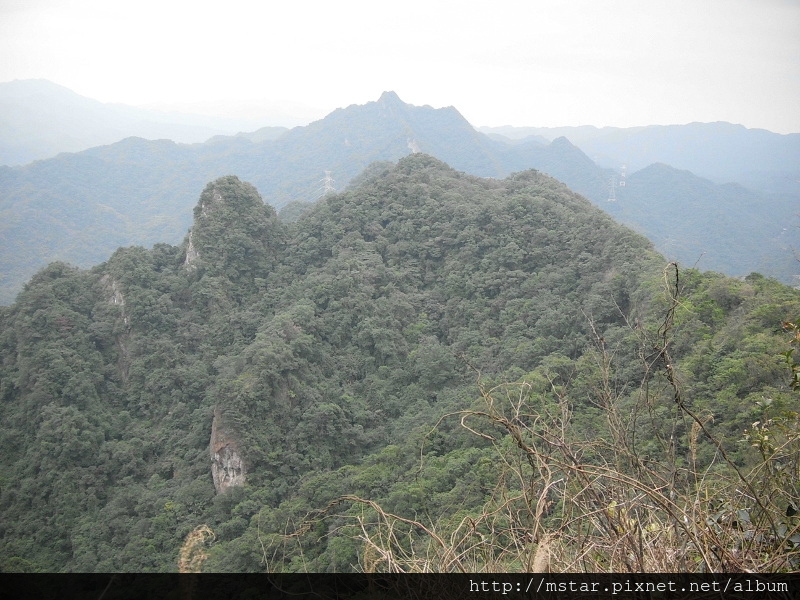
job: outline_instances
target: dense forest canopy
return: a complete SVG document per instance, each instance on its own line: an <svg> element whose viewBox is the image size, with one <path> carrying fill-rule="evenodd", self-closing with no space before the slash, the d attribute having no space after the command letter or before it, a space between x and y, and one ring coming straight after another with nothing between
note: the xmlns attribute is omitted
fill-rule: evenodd
<svg viewBox="0 0 800 600"><path fill-rule="evenodd" d="M468 176L425 154L414 154L395 163L375 163L347 192L330 194L289 223L281 221L252 186L230 175L208 183L195 208L193 226L180 246L127 247L88 271L54 262L29 281L13 306L0 308L0 511L0 568L27 571L171 571L196 567L211 571L512 570L536 568L640 570L797 569L798 454L797 395L791 388L792 338L780 325L800 314L800 292L755 273L741 280L667 264L646 241L546 174L527 170L502 179ZM681 500L706 493L705 516L689 527L669 518L684 515ZM628 552L633 533L664 554ZM598 544L587 563L587 543ZM703 545L714 534L717 549Z"/></svg>

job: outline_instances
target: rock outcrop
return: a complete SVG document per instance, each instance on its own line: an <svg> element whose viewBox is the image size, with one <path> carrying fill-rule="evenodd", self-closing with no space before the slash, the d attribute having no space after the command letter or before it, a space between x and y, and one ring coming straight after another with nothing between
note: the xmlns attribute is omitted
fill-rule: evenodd
<svg viewBox="0 0 800 600"><path fill-rule="evenodd" d="M185 269L192 270L196 268L196 264L193 264L196 260L198 258L199 254L194 246L193 241L193 233L191 228L188 233L188 241L185 260L184 263Z"/></svg>
<svg viewBox="0 0 800 600"><path fill-rule="evenodd" d="M220 409L216 407L214 413L211 436L210 451L212 463L211 468L214 485L218 494L226 492L230 488L244 485L246 474L245 465L236 443L226 432L223 422L223 418Z"/></svg>

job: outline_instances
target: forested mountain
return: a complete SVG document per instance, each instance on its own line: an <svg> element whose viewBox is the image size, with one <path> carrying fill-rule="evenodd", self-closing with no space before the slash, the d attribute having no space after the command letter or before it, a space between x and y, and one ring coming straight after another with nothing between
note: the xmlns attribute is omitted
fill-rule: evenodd
<svg viewBox="0 0 800 600"><path fill-rule="evenodd" d="M0 512L0 561L3 570L160 571L531 570L784 570L797 568L798 524L788 507L798 507L798 421L787 352L793 342L780 325L800 312L800 293L758 274L738 281L665 263L645 238L629 230L551 177L531 169L502 179L469 176L419 152L394 163L375 164L347 191L326 196L291 223L282 222L251 185L229 175L207 184L196 202L191 228L180 246L124 247L89 271L55 262L35 275L11 307L0 307Z"/></svg>
<svg viewBox="0 0 800 600"><path fill-rule="evenodd" d="M132 136L154 139L170 139L177 142L192 143L203 142L215 135L230 134L253 127L253 121L244 119L225 119L148 110L119 104L108 104L84 97L64 87L46 80L16 80L0 84L0 165L20 165L36 160L48 159L62 152L77 152L96 146L113 143ZM277 133L285 128L275 128Z"/></svg>
<svg viewBox="0 0 800 600"><path fill-rule="evenodd" d="M651 217L650 204L672 202L673 196L653 178L641 177L635 191L624 196L641 209L611 208L607 201L615 171L601 168L564 137L545 145L533 140L510 145L477 132L455 109L410 106L388 91L375 102L340 109L306 127L294 128L274 140L258 135L217 137L203 144L178 144L165 140L149 141L136 138L15 168L0 167L0 302L8 303L37 269L56 259L86 268L102 260L119 246L179 242L190 222L190 210L206 182L232 172L252 183L274 208L288 206L286 216L296 215L330 188L343 190L355 176L375 161L396 160L415 151L431 154L458 169L480 176L503 177L512 172L533 168L552 175L606 210L615 210L620 219L660 243L668 224ZM747 276L753 263L765 274L793 284L797 273L793 251L800 247L800 228L796 227L796 198L739 193L739 188L710 187L690 174L679 182L693 202L683 202L684 216L696 223L692 230L715 230L715 235L658 248L670 258L692 264L698 259L697 246L705 253L703 266L738 276ZM712 216L722 205L734 220L756 213L757 218L747 220L747 229L718 229ZM744 231L748 244L760 247L759 257L745 256L737 247ZM772 261L762 261L762 255L775 257Z"/></svg>

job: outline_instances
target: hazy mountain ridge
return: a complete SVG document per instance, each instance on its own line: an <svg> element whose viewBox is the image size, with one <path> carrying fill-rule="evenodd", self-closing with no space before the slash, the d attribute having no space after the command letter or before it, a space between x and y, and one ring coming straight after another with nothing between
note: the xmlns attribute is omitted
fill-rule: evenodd
<svg viewBox="0 0 800 600"><path fill-rule="evenodd" d="M3 171L0 177L0 212L5 216L4 235L7 247L0 257L0 272L5 273L6 303L35 269L56 258L87 267L119 245L136 244L150 245L165 240L177 241L188 226L188 210L207 181L233 172L254 183L266 200L278 208L293 200L313 201L322 195L325 170L332 171L335 188L340 189L374 160L395 160L416 150L434 152L461 168L495 176L511 172L495 154L505 147L476 132L455 109L436 109L406 105L393 93L385 93L379 101L335 111L329 117L305 127L294 128L277 139L255 142L243 137L220 137L204 144L184 145L165 140L150 141L136 138ZM39 210L66 215L63 220L38 219ZM533 157L540 160L548 155L547 149L538 149ZM51 222L54 228L51 232L36 225ZM92 231L81 223L94 223Z"/></svg>
<svg viewBox="0 0 800 600"><path fill-rule="evenodd" d="M478 131L504 136L508 139L520 140L531 136L538 141L552 140L563 136L578 146L598 164L619 170L625 164L631 173L654 163L664 163L719 183L737 182L756 191L800 194L800 133L779 134L761 129L748 129L743 126L724 122L711 123L692 123L684 125L656 125L626 128L585 126L544 128L530 127L479 127Z"/></svg>
<svg viewBox="0 0 800 600"><path fill-rule="evenodd" d="M779 274L785 283L800 285L800 271L795 252L800 246L800 235L796 199L778 194L759 194L736 183L718 184L689 172L658 162L627 176L625 186L616 188L614 202L606 201L603 208L618 220L645 234L666 257L680 260L683 264L743 277L752 272Z"/></svg>
<svg viewBox="0 0 800 600"><path fill-rule="evenodd" d="M64 87L45 80L19 80L0 84L0 165L18 165L49 158L64 152L77 152L96 146L113 143L127 137L136 136L151 139L169 139L184 143L202 142L216 135L230 135L253 126L252 119L228 119L143 109L120 104L107 104L80 95Z"/></svg>

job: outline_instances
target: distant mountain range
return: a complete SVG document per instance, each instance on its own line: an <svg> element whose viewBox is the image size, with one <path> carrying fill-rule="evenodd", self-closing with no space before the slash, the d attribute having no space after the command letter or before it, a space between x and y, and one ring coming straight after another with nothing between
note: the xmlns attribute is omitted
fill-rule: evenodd
<svg viewBox="0 0 800 600"><path fill-rule="evenodd" d="M254 119L225 118L150 110L119 104L107 104L80 95L64 87L46 80L16 80L0 84L0 165L17 165L52 157L62 152L76 152L96 146L113 143L127 137L136 136L151 139L167 139L184 143L203 142L216 135L227 135L260 127ZM269 128L276 135L285 131L285 127Z"/></svg>
<svg viewBox="0 0 800 600"><path fill-rule="evenodd" d="M559 137L566 137L590 156L597 164L618 169L624 164L632 172L655 163L664 163L683 170L687 170L718 183L736 183L764 192L800 193L800 133L784 135L760 129L751 129L725 122L622 128L607 127L599 128L590 126L546 128L526 127L480 127L480 131L496 139L511 141L534 140L542 144Z"/></svg>
<svg viewBox="0 0 800 600"><path fill-rule="evenodd" d="M119 246L179 242L190 223L190 210L207 181L232 173L254 184L267 203L295 215L330 189L340 190L375 161L395 161L410 153L421 152L435 156L459 170L485 177L504 177L512 172L535 168L557 178L623 222L648 236L669 259L741 277L754 269L792 284L800 267L792 251L800 247L797 211L800 195L789 190L777 195L763 191L782 187L778 184L751 191L736 185L721 185L666 164L628 175L624 189L619 171L599 166L565 136L549 141L534 137L513 141L477 132L454 107L437 109L407 105L393 92L385 92L377 101L336 110L319 121L283 132L267 130L233 136L216 136L201 144L179 144L172 141L134 138L17 167L0 167L0 302L9 303L34 272L49 262L60 259L85 268L103 261Z"/></svg>

